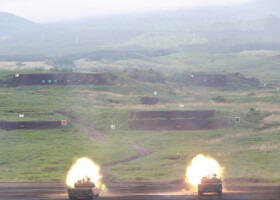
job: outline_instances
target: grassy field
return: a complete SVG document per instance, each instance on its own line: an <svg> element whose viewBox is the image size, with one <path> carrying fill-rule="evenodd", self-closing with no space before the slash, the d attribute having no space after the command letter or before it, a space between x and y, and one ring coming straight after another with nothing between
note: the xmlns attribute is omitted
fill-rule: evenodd
<svg viewBox="0 0 280 200"><path fill-rule="evenodd" d="M104 125L103 128L117 140L121 137L123 140L132 141L137 144L144 146L152 150L153 154L147 157L134 161L113 167L111 171L118 179L129 181L141 180L142 181L169 181L180 179L184 176L186 166L196 154L201 153L215 157L222 165L225 169L225 179L246 179L253 182L270 183L279 184L279 170L278 170L280 143L279 138L279 121L276 127L264 126L266 124L271 124L277 122L275 118L279 113L279 106L277 100L280 96L274 94L273 91L253 91L257 95L251 98L250 93L244 92L226 92L204 89L198 89L190 95L195 98L191 100L189 96L171 97L162 97L170 99L168 103L163 103L157 106L131 105L110 105L116 108L114 110L103 110L99 113L90 113L90 115L85 114L87 110L80 110L76 114L95 123L99 119L97 124ZM179 101L184 103L187 108L191 110L202 109L217 109L216 117L228 117L230 126L228 129L213 131L157 132L150 132L132 131L128 129L127 120L129 117L129 111L134 110L152 110L179 109ZM211 100L211 96L218 94L223 93L228 102L224 103L216 103ZM237 116L241 116L241 123L235 124L233 118ZM108 126L112 123L117 125L117 130L111 131ZM262 111L260 115L259 112L250 112L250 107ZM266 103L263 92L264 92L267 100L270 99L270 103ZM191 90L194 88L186 88L186 91Z"/></svg>
<svg viewBox="0 0 280 200"><path fill-rule="evenodd" d="M173 48L184 45L193 44L203 44L208 42L207 38L201 37L202 36L198 36L194 37L193 32L175 32L173 33L169 32L163 33L165 32L155 32L157 31L153 32L144 33L138 36L132 38L122 44L122 46L135 46L153 48Z"/></svg>
<svg viewBox="0 0 280 200"><path fill-rule="evenodd" d="M4 61L0 61L0 69L3 70L12 70L16 72L17 71L21 71L25 69L29 69L40 68L49 69L52 67L42 62L20 62Z"/></svg>
<svg viewBox="0 0 280 200"><path fill-rule="evenodd" d="M17 121L22 120L17 116L23 112L26 121L51 120L61 120L67 118L55 112L58 110L64 110L98 128L104 129L106 133L106 142L97 141L88 137L87 129L70 121L68 126L53 130L15 131L6 131L0 130L0 181L64 181L66 173L76 158L87 156L91 158L101 165L115 161L124 159L136 154L127 146L132 145L142 146L151 150L152 154L146 157L111 167L110 171L115 178L125 181L172 181L184 178L186 167L193 157L200 153L211 156L218 160L225 169L224 178L250 181L254 183L269 184L280 184L280 141L279 137L280 129L280 92L275 89L262 88L258 89L251 89L228 90L221 88L209 88L188 86L179 82L153 83L137 81L129 78L126 73L115 73L119 78L114 86L37 86L12 88L0 87L0 121ZM233 55L192 55L176 54L145 61L130 60L124 61L112 61L91 63L80 59L76 64L83 71L90 71L97 67L107 67L113 69L138 68L144 63L149 67L162 70L165 75L171 71L170 67L176 67L170 76L179 72L183 74L188 71L223 72L227 71L241 72L250 77L256 77L264 81L277 79L280 74L275 68L277 59L269 60L280 52L244 52ZM133 131L129 129L130 112L140 110L202 110L204 109L216 109L215 117L220 118L226 117L229 121L229 128L225 129L208 131L168 131L155 132ZM153 96L153 91L158 91L159 103L153 106L140 104L139 96ZM219 103L215 101L217 96L223 97L224 101ZM1 78L15 71L3 71ZM234 123L234 117L241 117L241 123ZM109 129L111 124L116 124L116 130ZM179 104L184 104L185 108L179 108ZM0 62L0 69L5 70L2 64ZM134 97L130 97L129 93L134 93ZM27 71L16 71L21 74Z"/></svg>
<svg viewBox="0 0 280 200"><path fill-rule="evenodd" d="M208 54L198 53L194 54L184 53L177 53L164 56L151 58L144 60L131 59L127 60L119 60L115 61L109 60L103 60L99 62L95 62L83 60L79 60L76 62L77 68L87 71L98 70L102 69L120 70L142 69L147 70L152 68L170 76L173 74L181 74L185 72L189 73L193 72L214 73L233 73L238 72L243 74L248 77L254 77L259 79L263 82L273 80L279 78L280 74L278 68L280 51L244 51L239 53L217 54Z"/></svg>

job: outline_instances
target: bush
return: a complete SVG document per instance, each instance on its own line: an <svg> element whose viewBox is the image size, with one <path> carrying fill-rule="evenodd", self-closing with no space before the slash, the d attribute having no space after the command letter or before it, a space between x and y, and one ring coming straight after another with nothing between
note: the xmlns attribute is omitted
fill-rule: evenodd
<svg viewBox="0 0 280 200"><path fill-rule="evenodd" d="M256 94L254 93L249 93L248 96L256 96Z"/></svg>
<svg viewBox="0 0 280 200"><path fill-rule="evenodd" d="M16 65L20 67L23 66L25 66L25 64L21 62L17 62Z"/></svg>
<svg viewBox="0 0 280 200"><path fill-rule="evenodd" d="M218 103L222 103L227 101L226 100L223 96L218 95L220 96L213 97L212 100Z"/></svg>
<svg viewBox="0 0 280 200"><path fill-rule="evenodd" d="M253 108L251 108L247 114L247 121L251 122L258 123L262 122L263 120L266 116L265 114L260 112L261 111L256 110Z"/></svg>

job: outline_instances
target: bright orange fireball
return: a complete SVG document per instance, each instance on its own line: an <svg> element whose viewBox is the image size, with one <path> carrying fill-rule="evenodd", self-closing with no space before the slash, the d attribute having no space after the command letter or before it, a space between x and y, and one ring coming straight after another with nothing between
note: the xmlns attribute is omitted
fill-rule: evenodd
<svg viewBox="0 0 280 200"><path fill-rule="evenodd" d="M200 182L201 184L201 179L206 176L212 177L215 173L219 179L220 178L222 174L222 168L218 162L214 159L208 156L205 156L201 154L200 154L193 158L193 159L191 163L186 169L186 182L190 184L192 186L197 190L197 187Z"/></svg>
<svg viewBox="0 0 280 200"><path fill-rule="evenodd" d="M71 168L68 172L66 182L67 186L73 188L75 183L79 180L83 179L86 177L90 178L92 182L94 182L97 187L101 186L101 184L100 180L102 177L99 172L100 169L98 165L94 163L91 159L87 158L80 158Z"/></svg>

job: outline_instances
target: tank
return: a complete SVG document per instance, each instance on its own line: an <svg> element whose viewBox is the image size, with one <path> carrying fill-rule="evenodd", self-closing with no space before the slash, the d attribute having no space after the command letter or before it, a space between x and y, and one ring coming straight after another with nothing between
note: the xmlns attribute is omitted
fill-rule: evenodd
<svg viewBox="0 0 280 200"><path fill-rule="evenodd" d="M212 177L206 176L208 177L203 177L201 180L201 184L198 184L198 195L201 196L205 194L206 193L213 193L221 197L223 188L222 184L222 180L219 178L214 174Z"/></svg>
<svg viewBox="0 0 280 200"><path fill-rule="evenodd" d="M75 183L74 188L69 188L68 191L69 200L94 200L99 199L99 189L97 188L96 187L94 183L89 180L91 179L86 177L85 179L79 180Z"/></svg>

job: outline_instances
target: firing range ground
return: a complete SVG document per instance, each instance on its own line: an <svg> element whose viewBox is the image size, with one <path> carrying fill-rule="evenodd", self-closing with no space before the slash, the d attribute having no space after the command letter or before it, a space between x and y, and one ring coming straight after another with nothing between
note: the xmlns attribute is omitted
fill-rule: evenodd
<svg viewBox="0 0 280 200"><path fill-rule="evenodd" d="M231 190L224 193L222 197L212 196L203 196L199 198L196 193L181 189L182 185L177 185L142 183L126 183L126 184L117 186L117 185L108 186L108 191L100 193L100 200L104 199L105 200L199 200L197 199L206 200L280 200L280 187L273 186L269 187L251 187L231 188ZM0 200L5 200L68 200L67 187L63 183L0 183ZM242 189L240 190L233 190L235 189Z"/></svg>

